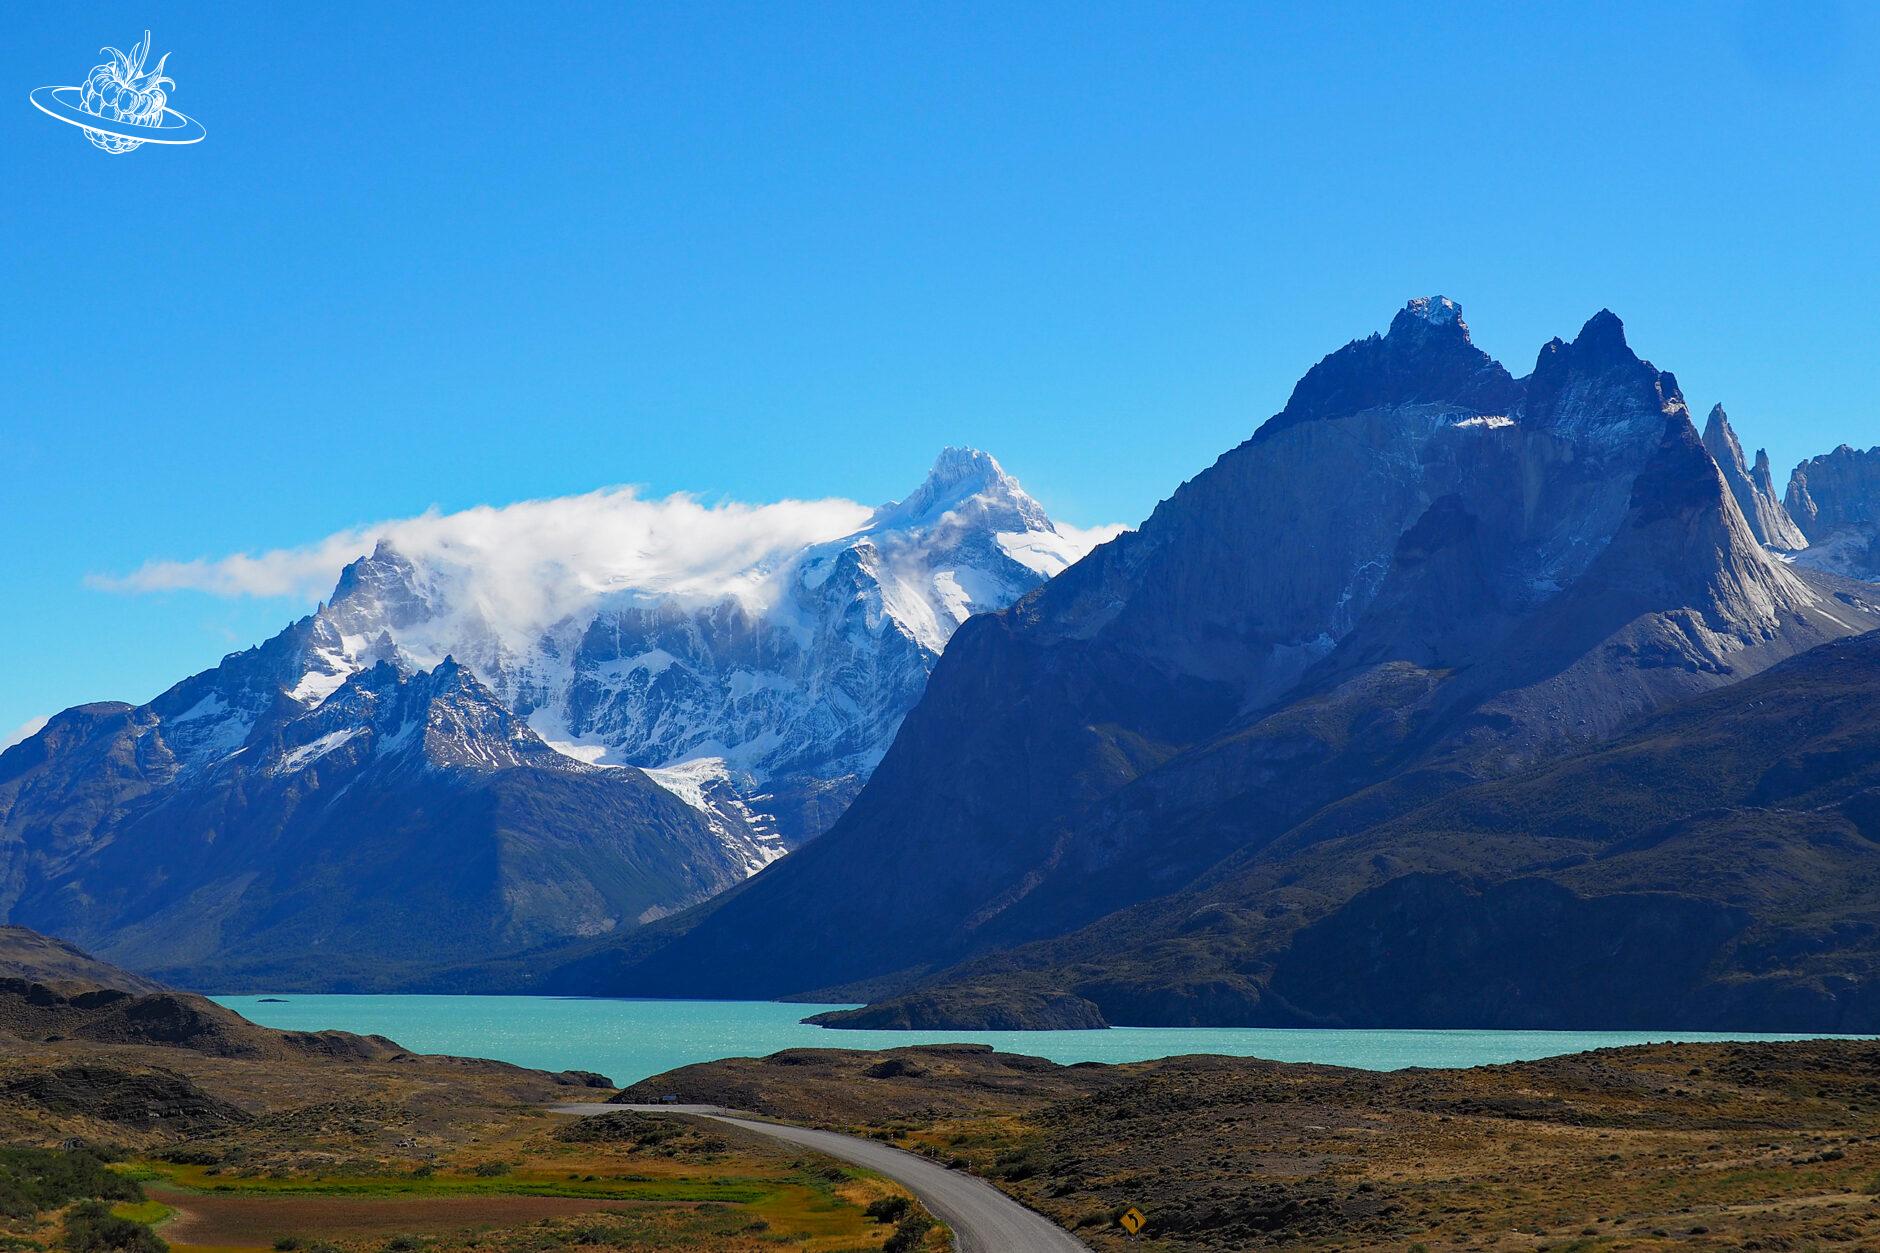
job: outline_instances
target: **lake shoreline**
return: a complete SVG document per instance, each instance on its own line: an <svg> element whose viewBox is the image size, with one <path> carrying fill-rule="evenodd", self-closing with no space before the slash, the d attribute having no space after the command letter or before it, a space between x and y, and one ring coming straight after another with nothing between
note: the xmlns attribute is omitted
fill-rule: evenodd
<svg viewBox="0 0 1880 1253"><path fill-rule="evenodd" d="M1125 1063L1210 1054L1348 1067L1361 1070L1447 1069L1535 1060L1603 1048L1662 1043L1765 1042L1846 1037L1777 1033L1504 1031L1401 1029L1116 1027L1051 1031L975 1031L831 1030L802 1022L806 1015L848 1007L794 1002L677 1000L427 994L269 994L211 997L261 1025L293 1030L339 1029L386 1036L417 1052L486 1057L549 1071L580 1069L604 1073L623 1086L686 1065L800 1049L900 1049L928 1044L982 1043L999 1050L1067 1064L1082 1062Z"/></svg>

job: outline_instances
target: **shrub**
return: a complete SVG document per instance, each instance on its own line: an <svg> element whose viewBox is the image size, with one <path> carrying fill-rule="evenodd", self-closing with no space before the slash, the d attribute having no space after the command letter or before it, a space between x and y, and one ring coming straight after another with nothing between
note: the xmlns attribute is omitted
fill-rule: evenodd
<svg viewBox="0 0 1880 1253"><path fill-rule="evenodd" d="M297 1237L285 1236L275 1239L272 1247L280 1253L290 1253L301 1248L301 1242Z"/></svg>
<svg viewBox="0 0 1880 1253"><path fill-rule="evenodd" d="M71 1200L91 1198L114 1201L142 1201L144 1193L136 1182L107 1168L96 1154L88 1150L0 1149L0 1216L28 1219L45 1210L55 1209Z"/></svg>
<svg viewBox="0 0 1880 1253"><path fill-rule="evenodd" d="M489 1178L507 1175L510 1171L510 1167L507 1163L499 1162L484 1162L476 1165L472 1172L475 1176Z"/></svg>
<svg viewBox="0 0 1880 1253"><path fill-rule="evenodd" d="M922 1214L911 1214L900 1223L894 1232L882 1246L883 1253L912 1253L921 1248L927 1235L936 1225L933 1220Z"/></svg>
<svg viewBox="0 0 1880 1253"><path fill-rule="evenodd" d="M1028 1179L1039 1173L1042 1165L1038 1151L1032 1147L1020 1150L1013 1150L1000 1153L994 1161L991 1172L996 1178L1013 1182Z"/></svg>
<svg viewBox="0 0 1880 1253"><path fill-rule="evenodd" d="M168 1253L168 1246L146 1225L114 1216L102 1202L88 1200L80 1203L66 1215L64 1245L72 1253Z"/></svg>
<svg viewBox="0 0 1880 1253"><path fill-rule="evenodd" d="M222 1153L199 1147L174 1147L163 1151L159 1155L163 1160L182 1165L215 1166L222 1164L223 1158Z"/></svg>
<svg viewBox="0 0 1880 1253"><path fill-rule="evenodd" d="M870 1203L865 1210L867 1217L878 1222L892 1224L898 1222L911 1211L911 1204L905 1196L888 1196Z"/></svg>

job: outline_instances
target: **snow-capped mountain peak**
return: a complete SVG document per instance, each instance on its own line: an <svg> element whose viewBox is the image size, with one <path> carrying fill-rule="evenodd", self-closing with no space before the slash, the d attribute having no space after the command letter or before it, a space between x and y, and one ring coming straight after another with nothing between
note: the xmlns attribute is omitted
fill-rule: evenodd
<svg viewBox="0 0 1880 1253"><path fill-rule="evenodd" d="M473 530L476 543L435 544L411 553L387 538L343 570L328 602L236 666L248 676L241 692L205 692L195 759L208 763L239 746L273 700L321 715L303 720L306 743L337 752L345 726L372 723L375 745L400 742L371 697L375 667L434 686L467 680L477 692L431 703L432 712L462 709L466 765L535 758L537 743L585 765L636 766L660 772L676 793L699 804L746 849L751 839L796 842L826 827L877 762L952 633L970 615L1004 607L1082 556L1097 536L1059 528L992 456L972 448L947 448L909 496L869 512L819 505L800 529L760 523L790 503L750 510L752 525L714 515L732 534L705 545L664 519L644 523L645 504L626 492L579 498L587 512L631 514L596 544L590 531L523 517L532 549L525 565L496 536ZM514 714L515 726L495 726L486 713L490 703ZM516 509L547 514L555 502L534 502Z"/></svg>
<svg viewBox="0 0 1880 1253"><path fill-rule="evenodd" d="M992 524L997 531L1035 530L1051 531L1055 529L1043 509L991 455L969 447L947 447L939 455L924 482L904 500L883 506L870 523L869 530L934 525L950 514L963 513Z"/></svg>

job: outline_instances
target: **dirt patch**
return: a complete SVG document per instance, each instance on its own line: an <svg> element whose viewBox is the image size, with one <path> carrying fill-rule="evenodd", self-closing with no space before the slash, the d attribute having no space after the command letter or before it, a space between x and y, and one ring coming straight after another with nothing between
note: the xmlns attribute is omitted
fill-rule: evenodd
<svg viewBox="0 0 1880 1253"><path fill-rule="evenodd" d="M425 1197L266 1196L202 1194L150 1186L147 1194L178 1212L160 1231L173 1244L270 1247L275 1239L285 1236L338 1238L419 1232L428 1233L460 1232L480 1227L514 1227L546 1219L627 1210L639 1203L567 1198L518 1196Z"/></svg>

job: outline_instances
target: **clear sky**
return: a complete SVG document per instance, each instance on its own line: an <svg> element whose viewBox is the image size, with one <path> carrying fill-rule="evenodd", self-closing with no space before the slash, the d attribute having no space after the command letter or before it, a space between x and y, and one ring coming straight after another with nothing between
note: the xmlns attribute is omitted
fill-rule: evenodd
<svg viewBox="0 0 1880 1253"><path fill-rule="evenodd" d="M1719 398L1779 468L1840 443L1879 443L1880 6L1722 2L1708 5L796 4L296 4L9 0L0 60L0 523L6 527L0 730L89 698L143 699L310 608L305 598L112 592L87 583L143 564L311 543L360 523L627 483L749 501L838 495L873 502L905 494L943 443L984 446L1069 522L1131 521L1277 409L1303 369L1347 339L1381 329L1407 296L1442 292L1460 301L1481 345L1524 374L1541 343L1610 305L1641 352L1677 374L1699 415ZM171 102L209 128L200 146L108 157L27 105L31 87L81 81L101 43L128 48L148 25L176 83Z"/></svg>

